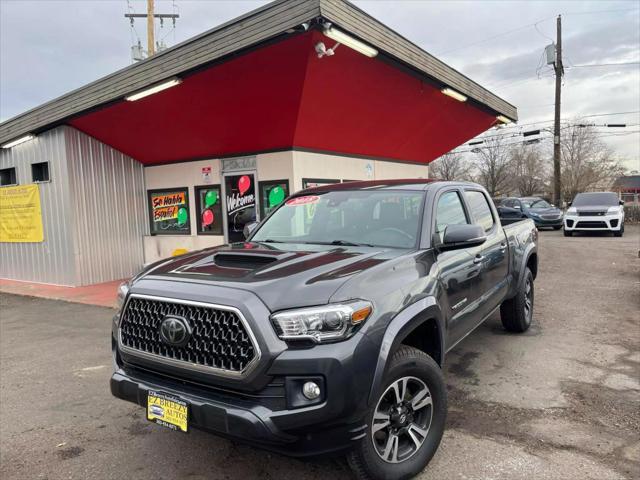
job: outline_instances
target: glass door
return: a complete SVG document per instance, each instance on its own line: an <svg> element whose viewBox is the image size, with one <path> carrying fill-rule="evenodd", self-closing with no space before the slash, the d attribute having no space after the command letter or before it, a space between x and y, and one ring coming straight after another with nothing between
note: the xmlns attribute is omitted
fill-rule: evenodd
<svg viewBox="0 0 640 480"><path fill-rule="evenodd" d="M235 172L232 174L224 174L224 180L227 239L229 243L244 241L243 229L246 224L257 221L257 201L255 183L255 172Z"/></svg>

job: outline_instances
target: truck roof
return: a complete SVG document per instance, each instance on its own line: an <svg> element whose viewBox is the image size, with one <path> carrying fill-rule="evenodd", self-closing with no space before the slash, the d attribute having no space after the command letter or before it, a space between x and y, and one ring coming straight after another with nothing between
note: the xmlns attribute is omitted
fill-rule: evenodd
<svg viewBox="0 0 640 480"><path fill-rule="evenodd" d="M454 181L444 181L436 179L430 179L414 178L412 179L372 180L373 181L353 181L341 183L330 184L308 188L296 193L296 195L327 192L334 191L357 190L385 190L383 189L418 191L424 191L435 185L467 185L476 185L470 182Z"/></svg>

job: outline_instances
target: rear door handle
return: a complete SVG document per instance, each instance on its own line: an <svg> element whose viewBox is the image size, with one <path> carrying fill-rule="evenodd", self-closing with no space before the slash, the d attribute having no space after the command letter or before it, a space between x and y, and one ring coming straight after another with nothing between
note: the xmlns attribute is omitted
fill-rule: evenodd
<svg viewBox="0 0 640 480"><path fill-rule="evenodd" d="M484 256L482 255L476 255L476 256L473 261L474 264L478 264L482 262L484 260Z"/></svg>

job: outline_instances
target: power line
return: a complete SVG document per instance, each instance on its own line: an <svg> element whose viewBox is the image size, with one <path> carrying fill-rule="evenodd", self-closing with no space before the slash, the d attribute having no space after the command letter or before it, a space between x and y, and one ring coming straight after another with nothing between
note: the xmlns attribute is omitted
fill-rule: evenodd
<svg viewBox="0 0 640 480"><path fill-rule="evenodd" d="M600 67L620 66L639 65L640 65L640 62L621 62L619 63L610 63L594 64L572 65L568 68L579 68Z"/></svg>

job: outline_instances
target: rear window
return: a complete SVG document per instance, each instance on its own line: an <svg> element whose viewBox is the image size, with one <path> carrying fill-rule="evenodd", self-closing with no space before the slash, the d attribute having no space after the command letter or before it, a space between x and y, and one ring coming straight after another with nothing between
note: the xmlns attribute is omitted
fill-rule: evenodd
<svg viewBox="0 0 640 480"><path fill-rule="evenodd" d="M492 229L494 224L493 216L487 199L483 193L478 191L465 191L465 197L475 223L481 226L486 232Z"/></svg>
<svg viewBox="0 0 640 480"><path fill-rule="evenodd" d="M610 192L596 192L592 193L581 193L577 195L572 203L572 206L580 207L585 206L615 206L619 205L619 202L617 194Z"/></svg>

